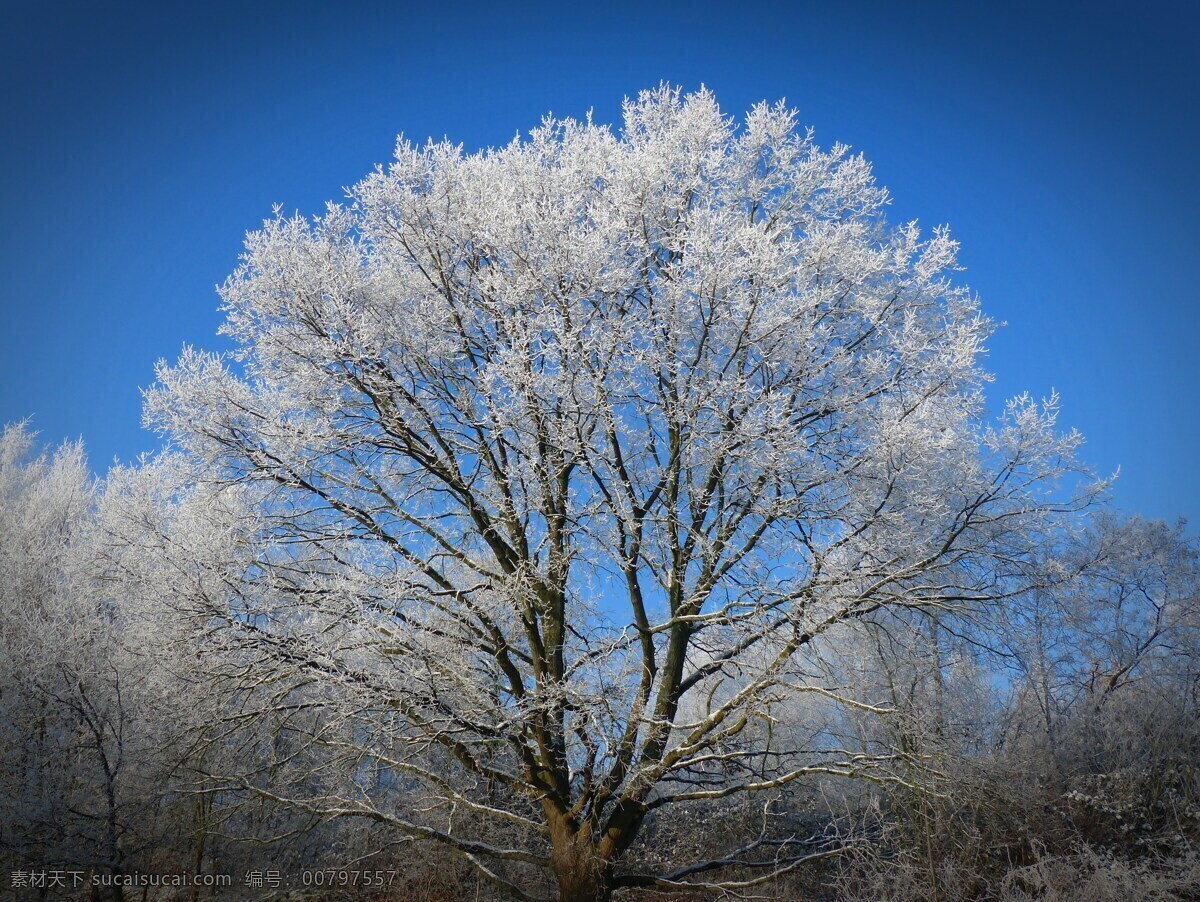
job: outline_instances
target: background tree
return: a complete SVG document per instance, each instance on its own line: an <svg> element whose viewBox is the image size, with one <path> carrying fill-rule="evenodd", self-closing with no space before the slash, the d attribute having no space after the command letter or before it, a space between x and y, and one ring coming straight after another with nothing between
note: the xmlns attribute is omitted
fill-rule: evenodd
<svg viewBox="0 0 1200 902"><path fill-rule="evenodd" d="M216 545L180 518L187 511L172 495L181 478L166 460L146 468L115 468L102 483L91 475L80 444L65 445L52 453L35 453L35 435L19 424L6 428L0 438L0 723L0 800L0 856L10 870L66 870L110 877L101 897L124 898L121 880L134 873L177 874L203 865L205 795L195 792L193 749L201 725L229 712L229 704L209 691L211 680L200 672L199 642L204 634L195 625L172 616L168 599L185 597L189 586L175 566L185 559L178 551L183 537L206 550L202 559L211 568ZM188 579L214 588L201 569L188 570ZM170 552L151 541L169 534L176 540Z"/></svg>
<svg viewBox="0 0 1200 902"><path fill-rule="evenodd" d="M1200 549L1181 521L1173 525L1103 512L1091 519L1088 529L1052 556L1072 577L1045 591L1034 592L1009 612L1004 650L1014 675L1014 698L1006 717L1005 749L1041 783L1044 795L1070 811L1070 822L1088 841L1138 854L1148 848L1192 843L1200 834L1200 785L1193 762L1200 751L1200 720L1197 716L1200 651Z"/></svg>
<svg viewBox="0 0 1200 902"><path fill-rule="evenodd" d="M198 613L220 620L252 664L248 678L304 694L337 728L331 742L361 763L329 787L294 785L285 800L320 817L361 817L452 848L517 896L551 873L562 899L604 899L617 886L752 885L826 851L784 836L655 873L621 861L648 819L668 807L775 789L806 776L832 773L902 780L903 747L848 748L819 737L773 748L762 725L800 693L856 703L812 666L823 645L882 612L995 603L1023 589L1038 536L1081 499L1053 500L1079 438L1054 432L1055 406L1015 400L995 427L983 424L981 349L991 327L968 290L952 283L956 245L943 230L923 239L915 224L890 227L868 164L841 145L821 151L784 106L757 106L738 127L705 91L685 97L665 86L627 103L621 134L590 122L552 120L506 147L469 156L450 144L398 145L395 164L368 177L320 219L274 219L248 238L244 263L222 289L233 359L188 351L147 396L147 416L193 464L212 499L237 498L245 558L227 571L228 595ZM423 787L419 806L366 782L368 772Z"/></svg>
<svg viewBox="0 0 1200 902"><path fill-rule="evenodd" d="M6 863L18 868L35 866L120 875L152 863L166 845L163 821L174 816L163 791L174 759L168 744L182 718L163 712L165 706L184 702L165 663L178 649L165 622L148 631L148 611L136 596L109 591L99 566L97 504L101 494L78 444L65 445L52 454L34 455L34 436L20 424L6 428L0 441L0 706L5 727L0 738L0 779L5 811L0 837Z"/></svg>
<svg viewBox="0 0 1200 902"><path fill-rule="evenodd" d="M98 782L110 792L121 768L120 713L111 706L109 673L97 673L103 666L84 624L99 612L78 611L73 604L78 586L77 550L86 527L93 496L93 483L79 445L65 445L52 455L34 456L34 437L21 424L6 427L0 440L0 613L2 721L6 726L0 735L5 819L0 839L8 861L57 862L67 847L82 848L98 864L120 859L120 829L109 801L86 792Z"/></svg>

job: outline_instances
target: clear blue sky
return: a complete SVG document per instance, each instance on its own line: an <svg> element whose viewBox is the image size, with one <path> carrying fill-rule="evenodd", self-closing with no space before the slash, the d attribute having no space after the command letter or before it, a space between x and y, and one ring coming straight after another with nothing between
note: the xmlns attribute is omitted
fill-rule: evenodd
<svg viewBox="0 0 1200 902"><path fill-rule="evenodd" d="M275 204L310 213L391 156L395 135L450 137L473 149L505 142L549 112L615 121L622 97L666 79L690 90L707 83L727 111L740 113L757 100L787 97L824 145L841 140L864 152L895 196L892 218L950 225L963 244L964 275L993 317L1009 324L992 342L993 396L1061 391L1065 421L1086 433L1085 458L1101 472L1122 466L1117 503L1155 516L1200 515L1200 313L1196 271L1200 261L1196 4L754 3L359 4L243 3L7 4L0 20L1 208L0 421L30 416L46 442L83 436L97 471L157 445L140 427L140 388L150 384L155 359L175 357L184 343L220 349L215 287L235 265L244 231L257 226Z"/></svg>

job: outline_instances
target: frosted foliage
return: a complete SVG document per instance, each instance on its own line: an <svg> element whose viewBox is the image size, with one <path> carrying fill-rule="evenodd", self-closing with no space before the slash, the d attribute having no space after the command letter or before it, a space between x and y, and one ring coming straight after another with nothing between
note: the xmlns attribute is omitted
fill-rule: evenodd
<svg viewBox="0 0 1200 902"><path fill-rule="evenodd" d="M481 846L452 821L405 816L359 799L396 828L445 841L478 861L544 861L566 895L615 880L613 868L651 810L678 801L770 788L823 768L858 770L888 762L814 747L809 757L773 758L754 773L743 728L755 712L784 703L808 648L829 630L858 623L878 608L981 604L1013 590L1034 535L1079 500L1051 494L1080 439L1055 432L1055 401L1014 400L996 425L983 424L981 350L993 326L955 276L957 245L947 232L886 223L887 196L864 159L840 145L822 150L783 105L758 105L738 124L704 91L686 96L665 86L625 103L623 129L554 118L503 148L470 154L450 143L398 144L394 163L369 175L319 218L274 218L248 237L243 263L222 287L230 358L188 350L147 395L146 416L194 466L209 493L238 492L252 559L239 574L229 628L267 652L259 659L337 687L363 712L379 711L410 756L396 764L450 801L531 832L534 854ZM496 802L454 787L413 749L441 749L470 780L497 787ZM728 777L718 791L691 776L716 769Z"/></svg>
<svg viewBox="0 0 1200 902"><path fill-rule="evenodd" d="M80 443L64 445L52 454L34 454L35 435L19 424L6 427L0 439L0 688L0 808L0 847L18 863L73 861L83 866L122 870L135 833L153 821L157 795L144 787L162 785L176 760L169 746L193 713L183 701L189 687L185 633L161 616L151 584L134 582L111 566L112 527L133 524L111 516L118 490L103 493L91 475Z"/></svg>
<svg viewBox="0 0 1200 902"><path fill-rule="evenodd" d="M0 569L0 612L11 671L32 682L63 659L60 653L78 639L88 612L80 611L75 591L78 569L78 548L93 498L92 482L80 444L65 445L52 455L34 456L34 435L20 424L6 427L0 437ZM44 654L51 636L58 644L59 654Z"/></svg>

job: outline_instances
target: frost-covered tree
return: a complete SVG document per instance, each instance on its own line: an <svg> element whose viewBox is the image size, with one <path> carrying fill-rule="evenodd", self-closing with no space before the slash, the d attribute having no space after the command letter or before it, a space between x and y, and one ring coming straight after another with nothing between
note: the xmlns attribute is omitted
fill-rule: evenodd
<svg viewBox="0 0 1200 902"><path fill-rule="evenodd" d="M65 445L52 453L36 453L36 436L19 423L0 434L0 861L11 869L68 868L122 876L138 869L177 872L193 860L195 826L188 781L179 779L195 726L211 715L202 702L212 699L198 671L194 629L169 617L161 599L180 595L188 589L168 567L181 556L159 554L145 539L164 535L165 514L182 510L162 487L180 481L150 478L167 468L114 469L107 480L97 481L90 472L80 443ZM118 884L112 896L123 897Z"/></svg>
<svg viewBox="0 0 1200 902"><path fill-rule="evenodd" d="M1135 516L1126 518L1102 510L1089 520L1086 528L1048 551L1046 566L1057 574L1006 611L996 637L1005 659L1016 675L1013 687L1017 694L1013 729L1042 732L1053 746L1059 722L1090 707L1103 706L1127 687L1135 694L1194 696L1200 677L1200 548L1182 520L1172 525Z"/></svg>
<svg viewBox="0 0 1200 902"><path fill-rule="evenodd" d="M563 899L603 899L620 886L754 885L823 852L808 843L765 835L739 850L657 871L622 857L661 809L773 790L808 775L875 773L899 780L901 748L848 748L821 736L773 746L770 713L803 694L856 704L808 663L823 643L887 610L948 608L997 601L1020 589L1036 535L1080 499L1053 495L1079 438L1055 432L1055 405L1014 400L994 426L984 423L980 353L991 327L969 291L954 282L956 244L947 233L885 222L886 195L862 157L818 147L785 106L760 105L735 124L706 91L686 96L664 86L625 104L623 129L554 119L501 149L472 154L448 143L398 144L395 163L370 175L321 218L276 218L248 238L244 262L221 290L235 352L228 358L188 350L147 395L147 418L190 460L244 542L241 559L228 561L226 600L203 612L244 650L246 679L295 691L296 708L325 711L313 743L346 755L340 784L298 784L287 793L247 781L317 817L358 817L453 848L514 895L535 895L540 874L551 874Z"/></svg>
<svg viewBox="0 0 1200 902"><path fill-rule="evenodd" d="M53 454L34 454L34 436L21 424L6 426L0 438L0 724L0 809L0 847L9 863L55 861L68 843L104 862L119 857L119 828L107 798L122 764L117 740L119 718L110 703L107 674L99 675L89 613L77 604L78 550L90 512L94 488L80 445L65 445ZM86 792L98 782L102 785L96 795Z"/></svg>
<svg viewBox="0 0 1200 902"><path fill-rule="evenodd" d="M1073 557L1084 559L1077 564L1081 577L1064 588L1064 619L1077 650L1068 661L1075 668L1074 682L1092 698L1107 699L1123 687L1146 683L1161 689L1168 683L1194 693L1200 673L1200 545L1182 520L1174 524L1134 517L1123 519L1106 514L1096 517Z"/></svg>

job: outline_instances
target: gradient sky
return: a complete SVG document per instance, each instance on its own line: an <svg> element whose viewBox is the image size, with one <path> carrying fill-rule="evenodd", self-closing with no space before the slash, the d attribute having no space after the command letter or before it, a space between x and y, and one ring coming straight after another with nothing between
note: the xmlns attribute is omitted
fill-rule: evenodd
<svg viewBox="0 0 1200 902"><path fill-rule="evenodd" d="M1021 391L1062 393L1064 423L1086 434L1085 460L1100 472L1123 469L1114 494L1119 505L1157 517L1200 516L1200 312L1195 270L1200 264L1197 64L1200 6L1192 4L758 3L367 4L345 3L7 4L0 14L0 101L5 127L0 149L0 292L0 422L30 417L46 443L83 436L96 471L157 447L158 439L140 428L140 388L151 384L155 359L174 358L185 343L219 350L216 285L235 267L243 234L270 215L272 203L310 214L391 155L397 132L415 139L448 136L472 149L504 143L550 112L616 122L623 97L666 80L690 90L707 84L727 112L739 114L757 100L787 98L824 146L840 140L865 153L895 197L891 218L949 225L962 243L963 275L992 317L1008 324L991 342L992 402Z"/></svg>

